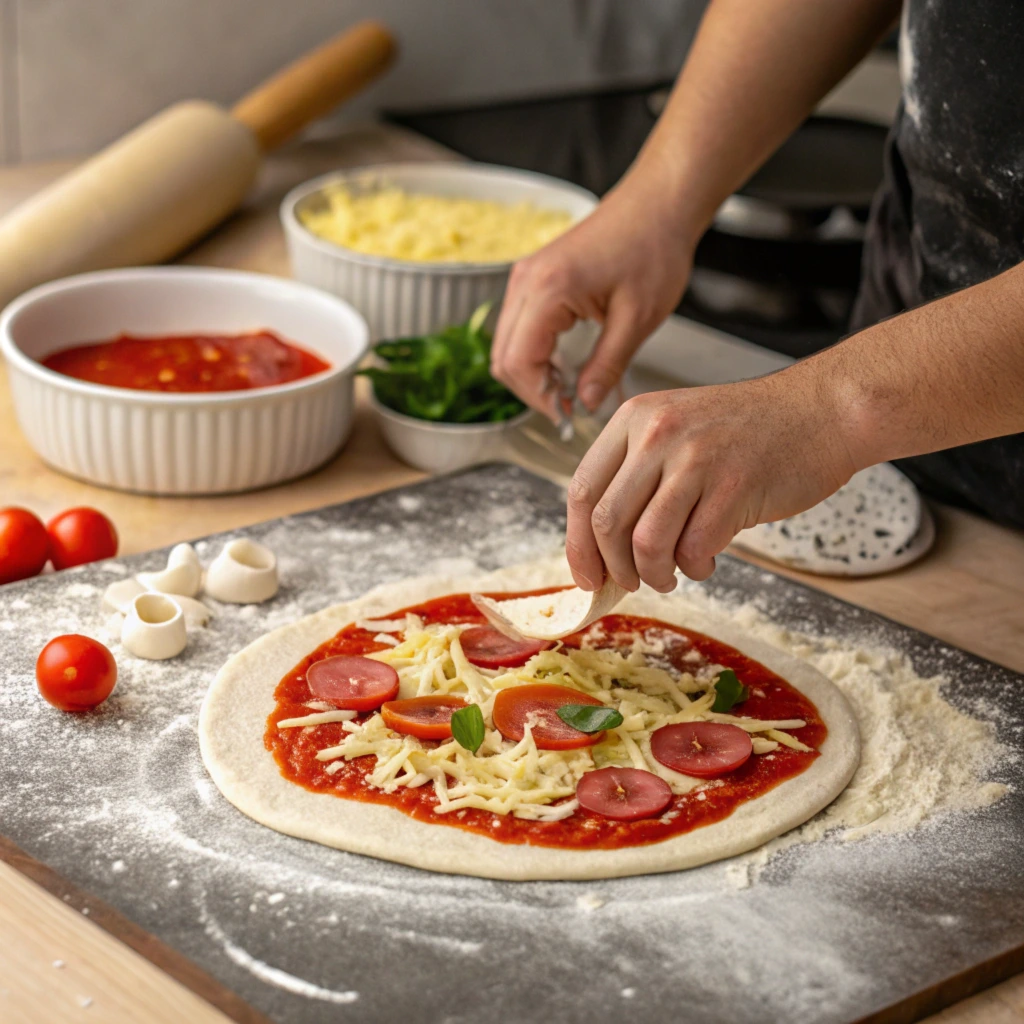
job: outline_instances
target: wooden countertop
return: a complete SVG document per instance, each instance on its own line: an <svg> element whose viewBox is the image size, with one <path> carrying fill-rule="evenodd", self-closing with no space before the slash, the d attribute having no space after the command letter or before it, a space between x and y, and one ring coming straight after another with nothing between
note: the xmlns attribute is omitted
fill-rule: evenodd
<svg viewBox="0 0 1024 1024"><path fill-rule="evenodd" d="M120 1021L224 1022L226 1018L165 973L7 865L0 863L0 998L0 1017L9 1022ZM250 494L215 498L160 498L121 494L67 478L46 467L23 440L14 420L4 370L0 366L0 504L29 506L44 518L70 505L89 504L105 510L118 525L125 554L341 501L421 479L423 474L402 464L387 451L361 395L352 438L339 456L319 472L288 484ZM923 562L888 576L851 581L823 579L789 571L793 577L1024 673L1024 536L958 510L935 506L939 540ZM269 159L255 191L241 212L182 258L185 263L230 267L288 275L286 253L276 214L278 201L292 185L338 167L397 160L435 160L451 158L445 149L398 129L372 126L353 129L336 140L303 143ZM1023 974L930 1018L948 1024L1024 1024L1024 978ZM71 166L67 162L0 169L0 214Z"/></svg>

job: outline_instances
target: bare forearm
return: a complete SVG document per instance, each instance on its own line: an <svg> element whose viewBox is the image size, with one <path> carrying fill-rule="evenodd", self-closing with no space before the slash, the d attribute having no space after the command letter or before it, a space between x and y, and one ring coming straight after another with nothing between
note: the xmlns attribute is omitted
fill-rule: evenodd
<svg viewBox="0 0 1024 1024"><path fill-rule="evenodd" d="M802 377L807 393L833 402L852 461L857 469L895 458L906 457L1024 431L1024 263L992 279L869 328L783 373Z"/></svg>
<svg viewBox="0 0 1024 1024"><path fill-rule="evenodd" d="M635 166L634 175L656 185L684 231L696 241L723 200L741 185L806 117L824 95L856 65L899 14L900 2L893 0L715 0L708 9L688 59L665 110Z"/></svg>

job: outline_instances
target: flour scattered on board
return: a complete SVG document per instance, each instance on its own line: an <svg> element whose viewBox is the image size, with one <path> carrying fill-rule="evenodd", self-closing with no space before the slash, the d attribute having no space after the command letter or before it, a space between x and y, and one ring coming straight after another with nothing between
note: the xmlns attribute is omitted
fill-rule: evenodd
<svg viewBox="0 0 1024 1024"><path fill-rule="evenodd" d="M596 893L592 892L587 892L578 897L576 902L577 906L580 910L588 913L598 910L605 905L606 900Z"/></svg>
<svg viewBox="0 0 1024 1024"><path fill-rule="evenodd" d="M730 863L730 878L738 885L747 885L774 854L786 848L832 836L844 841L859 840L876 833L906 833L937 814L987 807L1007 793L1007 785L985 780L995 766L1020 757L998 743L993 723L973 717L949 704L942 696L943 677L921 678L906 656L892 650L794 632L777 625L753 603L731 608L693 588L687 597L710 613L725 617L748 633L812 664L845 693L857 715L862 741L862 761L850 784L831 805L805 825Z"/></svg>
<svg viewBox="0 0 1024 1024"><path fill-rule="evenodd" d="M312 983L256 958L229 938L217 921L206 913L204 907L203 922L205 932L218 943L233 962L247 970L261 980L301 996L334 1004L349 1004L354 1002L360 997L358 991L329 989Z"/></svg>
<svg viewBox="0 0 1024 1024"><path fill-rule="evenodd" d="M210 790L194 736L199 705L212 677L229 656L265 632L387 581L418 573L465 573L470 558L486 569L536 558L556 548L562 536L561 502L535 482L506 468L430 483L410 496L419 507L392 519L394 543L364 542L391 512L394 495L246 531L299 566L272 603L256 611L225 609L176 663L124 662L116 693L96 714L65 716L39 701L33 675L35 654L54 633L97 630L96 601L71 598L67 585L86 582L101 592L112 578L160 567L167 560L157 553L0 590L0 620L17 621L17 631L0 634L6 677L0 695L0 816L7 836L196 961L251 1002L283 1008L274 1019L308 1021L401 1019L391 1012L405 997L424 1018L462 1001L468 1017L519 1004L523 975L543 986L550 1019L569 1019L628 1001L631 1021L659 1021L669 981L686 989L695 1022L715 1021L715 1006L736 1004L737 989L757 995L735 1023L820 1021L824 992L839 1019L852 1019L866 998L878 998L879 974L867 961L891 953L894 977L926 931L979 928L973 893L1006 880L999 870L1016 864L1020 838L1004 808L1020 804L1017 792L987 811L992 776L1011 779L1010 755L992 741L991 707L973 705L962 681L981 674L977 662L922 660L955 681L949 686L915 675L899 656L872 649L878 637L834 642L782 631L769 617L808 632L792 585L725 558L707 587L686 586L683 598L725 613L755 634L812 661L852 696L868 743L852 789L814 821L760 852L691 871L589 883L511 883L426 873L317 846L258 827ZM936 876L953 880L930 908L907 904L894 916L887 894L906 886L933 886ZM777 606L710 602L704 592L729 592L778 594ZM1008 719L999 723L1004 740L1024 749L1024 719L1007 690ZM887 775L920 778L919 792L894 792ZM756 960L736 964L737 943L759 950ZM479 999L465 977L488 979Z"/></svg>

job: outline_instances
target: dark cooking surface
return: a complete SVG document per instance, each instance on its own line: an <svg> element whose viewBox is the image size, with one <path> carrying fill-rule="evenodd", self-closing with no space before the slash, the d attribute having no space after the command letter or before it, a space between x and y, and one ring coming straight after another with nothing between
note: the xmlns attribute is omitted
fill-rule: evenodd
<svg viewBox="0 0 1024 1024"><path fill-rule="evenodd" d="M802 210L826 208L840 204L856 209L867 209L882 178L882 163L887 130L880 126L847 118L815 117L808 120L739 191L743 194Z"/></svg>
<svg viewBox="0 0 1024 1024"><path fill-rule="evenodd" d="M79 717L61 714L39 700L32 677L35 654L55 632L98 630L100 594L110 581L165 564L166 552L151 552L0 588L0 644L5 682L0 694L0 832L191 959L280 1024L385 1022L654 1024L675 1019L691 1024L846 1024L1020 946L1024 939L1024 792L1019 788L985 811L953 814L909 833L857 842L820 841L780 853L753 884L738 889L725 862L677 873L584 883L511 883L431 873L340 852L273 832L244 817L215 790L198 755L197 712L210 681L227 658L270 629L384 583L421 573L466 571L468 560L486 569L543 556L563 539L564 497L556 486L509 465L493 465L237 531L272 546L282 567L283 589L268 605L219 609L209 628L196 632L184 656L165 663L142 662L120 654L119 688L98 713ZM724 555L706 589L726 601L761 600L783 626L894 647L910 656L920 674L945 674L944 696L961 706L987 705L1004 743L1019 744L1024 731L1024 679L922 634ZM207 562L224 542L221 536L197 542ZM1012 783L1013 771L999 769L992 777ZM957 756L938 739L936 756Z"/></svg>
<svg viewBox="0 0 1024 1024"><path fill-rule="evenodd" d="M648 96L665 86L659 84L626 90L592 93L470 107L389 114L389 119L427 136L472 159L546 173L580 185L603 196L626 171L656 121L648 106Z"/></svg>
<svg viewBox="0 0 1024 1024"><path fill-rule="evenodd" d="M431 138L472 159L536 171L569 180L603 196L625 173L655 123L651 99L668 86L658 84L626 90L574 95L469 107L389 114L389 119ZM875 125L838 117L816 117L809 120L739 192L803 209L842 203L856 207L867 206L881 178L881 162L886 130Z"/></svg>

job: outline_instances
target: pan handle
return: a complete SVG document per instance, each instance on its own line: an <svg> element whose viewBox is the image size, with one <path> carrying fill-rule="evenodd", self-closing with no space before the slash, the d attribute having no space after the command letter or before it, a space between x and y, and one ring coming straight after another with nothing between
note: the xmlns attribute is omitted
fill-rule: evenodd
<svg viewBox="0 0 1024 1024"><path fill-rule="evenodd" d="M251 129L262 151L272 150L296 134L310 122L330 112L333 108L359 91L388 67L393 59L396 48L394 37L381 23L367 20L359 23L296 60L240 100L232 110L232 115Z"/></svg>

